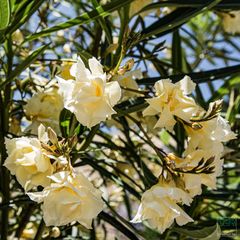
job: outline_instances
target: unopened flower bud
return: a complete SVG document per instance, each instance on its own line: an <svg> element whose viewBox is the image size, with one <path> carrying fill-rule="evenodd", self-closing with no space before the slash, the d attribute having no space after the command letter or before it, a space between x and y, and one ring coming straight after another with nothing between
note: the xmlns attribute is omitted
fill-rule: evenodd
<svg viewBox="0 0 240 240"><path fill-rule="evenodd" d="M127 61L126 66L127 70L131 70L134 65L134 59L131 59Z"/></svg>
<svg viewBox="0 0 240 240"><path fill-rule="evenodd" d="M63 30L59 30L58 32L57 30L57 36L59 37L63 37L64 35L64 31Z"/></svg>
<svg viewBox="0 0 240 240"><path fill-rule="evenodd" d="M197 130L202 129L202 125L200 123L194 122L193 124L192 122L192 126L191 124L192 129Z"/></svg>
<svg viewBox="0 0 240 240"><path fill-rule="evenodd" d="M61 233L59 228L57 227L53 227L51 230L51 237L56 238L58 238L59 237Z"/></svg>
<svg viewBox="0 0 240 240"><path fill-rule="evenodd" d="M54 130L50 127L48 127L47 130L49 140L53 143L51 144L57 145L58 144L58 140L57 135Z"/></svg>
<svg viewBox="0 0 240 240"><path fill-rule="evenodd" d="M12 40L17 44L21 44L24 40L24 38L22 33L18 28L12 35Z"/></svg>
<svg viewBox="0 0 240 240"><path fill-rule="evenodd" d="M64 52L69 53L71 53L71 48L69 44L67 43L65 44L64 44L63 48Z"/></svg>

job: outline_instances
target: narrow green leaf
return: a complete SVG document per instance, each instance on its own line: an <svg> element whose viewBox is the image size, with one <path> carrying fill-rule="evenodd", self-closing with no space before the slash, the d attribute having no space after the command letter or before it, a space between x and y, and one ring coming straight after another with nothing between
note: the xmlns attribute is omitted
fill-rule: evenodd
<svg viewBox="0 0 240 240"><path fill-rule="evenodd" d="M35 12L38 10L45 0L36 0L29 3L24 3L26 4L21 5L17 11L10 25L7 29L6 33L12 33L23 25L34 13Z"/></svg>
<svg viewBox="0 0 240 240"><path fill-rule="evenodd" d="M11 0L11 10L13 14L15 14L22 8L26 8L27 4L29 4L29 1L27 0L20 0L22 1L15 0Z"/></svg>
<svg viewBox="0 0 240 240"><path fill-rule="evenodd" d="M140 12L146 11L149 10L156 8L165 7L176 7L181 8L190 7L195 8L204 7L205 1L201 0L193 0L195 1L189 0L185 0L180 2L179 0L170 0L168 1L158 2L150 4L142 9ZM240 8L240 2L237 0L223 0L220 2L215 6L214 5L214 9L226 9L239 10Z"/></svg>
<svg viewBox="0 0 240 240"><path fill-rule="evenodd" d="M216 91L212 94L212 96L209 100L209 102L211 102L223 97L225 95L229 94L229 93L231 89L232 88L236 88L237 90L240 86L240 78L238 75L236 76L231 79L228 78L226 82ZM230 74L229 75L230 77Z"/></svg>
<svg viewBox="0 0 240 240"><path fill-rule="evenodd" d="M80 151L82 151L86 150L91 143L93 139L99 128L99 125L96 125L92 128L91 129L87 136L83 141L80 147Z"/></svg>
<svg viewBox="0 0 240 240"><path fill-rule="evenodd" d="M216 225L208 227L204 227L204 228L198 230L190 229L178 228L174 228L175 231L184 235L185 235L192 238L190 239L197 239L208 240L212 239L216 240L220 239L221 235L221 230L219 225L217 223Z"/></svg>
<svg viewBox="0 0 240 240"><path fill-rule="evenodd" d="M106 22L103 17L100 17L99 20L98 20L101 27L104 31L106 33L106 37L107 39L109 44L112 43L112 36L106 23ZM92 2L93 6L97 9L101 9L101 5L96 1L98 0L92 0Z"/></svg>
<svg viewBox="0 0 240 240"><path fill-rule="evenodd" d="M53 32L55 32L59 30L69 28L77 25L81 25L86 24L101 17L105 17L109 15L114 11L132 2L134 0L124 0L126 1L119 0L115 0L117 1L110 2L110 3L103 6L100 6L90 12L87 12L78 17L69 20L63 23L61 23L55 26L45 29L42 31L38 33L32 35L26 38L25 42L27 41L31 41L40 37L47 36L51 34Z"/></svg>
<svg viewBox="0 0 240 240"><path fill-rule="evenodd" d="M0 0L0 30L1 30L7 27L10 19L10 5L8 0Z"/></svg>
<svg viewBox="0 0 240 240"><path fill-rule="evenodd" d="M61 132L63 137L66 138L69 136L70 126L70 121L72 114L70 111L64 108L61 112L60 115L59 124L60 122L59 128L60 126Z"/></svg>
<svg viewBox="0 0 240 240"><path fill-rule="evenodd" d="M178 9L164 17L155 22L151 25L143 30L142 33L142 40L146 38L151 37L154 35L159 37L168 33L172 31L186 22L192 18L205 11L212 8L213 7L221 1L222 0L217 0L213 1L208 1L208 3L203 6L199 8L186 8Z"/></svg>
<svg viewBox="0 0 240 240"><path fill-rule="evenodd" d="M234 74L240 73L240 65L236 65L234 66L221 68L213 70L197 72L190 72L185 74L181 74L166 76L162 77L146 78L138 80L136 81L140 84L152 85L157 81L165 78L169 78L173 80L173 82L176 82L180 80L186 75L187 75L197 84L206 82L213 81L217 79L222 79L230 76Z"/></svg>
<svg viewBox="0 0 240 240"><path fill-rule="evenodd" d="M181 37L179 33L179 30L177 30L173 32L172 45L172 64L174 68L173 69L173 74L182 73L182 54L181 41Z"/></svg>

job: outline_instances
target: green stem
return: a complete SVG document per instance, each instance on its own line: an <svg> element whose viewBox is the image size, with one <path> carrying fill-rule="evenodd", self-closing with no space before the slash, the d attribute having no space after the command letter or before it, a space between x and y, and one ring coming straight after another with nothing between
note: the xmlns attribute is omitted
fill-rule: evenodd
<svg viewBox="0 0 240 240"><path fill-rule="evenodd" d="M0 124L1 128L0 131L1 157L1 168L2 200L2 204L5 204L9 202L10 196L9 186L10 178L9 171L3 166L4 162L7 157L7 153L5 143L5 137L7 134L9 126L9 106L11 94L11 83L7 83L5 87L5 91L4 92L0 92L0 100L1 114L0 112L1 118ZM7 70L5 82L8 79L12 71L13 59L12 44L12 40L10 36L7 40L6 44L7 66ZM9 208L4 208L2 211L2 218L1 223L2 221L1 232L1 239L3 240L7 240L8 234L8 224L9 226L8 220Z"/></svg>
<svg viewBox="0 0 240 240"><path fill-rule="evenodd" d="M123 43L124 35L126 30L126 26L128 26L129 18L129 13L128 15L129 9L129 7L125 7L122 12L120 10L120 15L121 27L119 35L118 42L119 45L116 51L116 52L113 63L114 62L116 62L118 58L118 63L116 67L114 68L113 73L116 73L120 65L125 54L123 51ZM119 56L120 54L120 58Z"/></svg>
<svg viewBox="0 0 240 240"><path fill-rule="evenodd" d="M122 50L117 64L113 71L113 75L116 74L119 69L120 66L123 59L125 55L125 51Z"/></svg>

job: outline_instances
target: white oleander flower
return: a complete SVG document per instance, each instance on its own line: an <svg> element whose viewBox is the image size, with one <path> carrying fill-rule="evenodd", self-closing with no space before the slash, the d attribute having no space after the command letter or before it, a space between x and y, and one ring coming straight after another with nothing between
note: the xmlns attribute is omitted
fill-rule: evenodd
<svg viewBox="0 0 240 240"><path fill-rule="evenodd" d="M156 82L154 86L156 91L156 96L150 99L146 99L149 105L143 112L143 116L148 116L153 115L160 114L159 120L158 120L154 128L158 127L162 128L164 127L171 132L176 122L173 116L177 116L185 121L189 122L190 118L198 111L198 107L195 102L193 98L186 96L189 94L195 89L195 85L189 77L185 76L182 80L177 83L176 84L172 83L170 79L166 79Z"/></svg>
<svg viewBox="0 0 240 240"><path fill-rule="evenodd" d="M50 177L52 181L51 185L45 188L42 192L32 193L28 193L29 197L34 201L43 202L42 206L43 216L45 222L47 226L60 226L65 225L74 221L78 222L87 228L91 228L91 224L93 219L102 211L103 207L103 202L101 198L102 194L100 190L96 189L88 179L79 172L73 173L67 171L63 171L55 174Z"/></svg>
<svg viewBox="0 0 240 240"><path fill-rule="evenodd" d="M199 174L184 174L184 180L186 187L189 191L192 197L196 195L201 194L201 184L205 185L212 189L216 189L216 183L217 177L221 175L222 171L223 161L222 156L224 149L222 142L226 142L236 137L234 133L231 131L230 127L225 119L219 116L215 118L205 122L201 122L202 128L195 131L191 129L188 133L190 138L189 142L188 147L185 152L185 162L187 162L187 166L192 168L197 167L198 164L203 158L206 162L209 158L214 157L213 163L210 165L214 167L213 172L208 174L203 173Z"/></svg>
<svg viewBox="0 0 240 240"><path fill-rule="evenodd" d="M41 123L52 128L53 129L58 133L60 133L59 125L59 121L60 113L63 108L63 103L62 96L58 93L58 89L54 87L44 92L39 92L35 94L28 101L27 99L27 103L24 107L26 115L31 121L32 119L32 125L30 125L26 131L29 130L34 134L38 133L37 132L37 129Z"/></svg>
<svg viewBox="0 0 240 240"><path fill-rule="evenodd" d="M70 71L71 75L77 80L71 80L65 81L64 79L58 78L60 90L62 92L64 100L64 107L70 111L74 113L77 119L81 124L90 128L101 122L105 120L115 113L113 106L117 104L121 97L121 89L118 82L106 82L106 73L103 72L103 67L94 57L89 60L89 65L91 72L85 66L81 59L71 67Z"/></svg>
<svg viewBox="0 0 240 240"><path fill-rule="evenodd" d="M176 187L172 181L168 183L160 181L159 183L155 185L145 192L142 196L141 203L138 210L137 214L131 222L136 223L146 220L150 227L158 229L162 233L173 224L174 220L176 220L177 224L181 226L194 220L184 212L181 207L179 207L177 203L181 203L183 204L190 205L192 198L185 192L181 189Z"/></svg>
<svg viewBox="0 0 240 240"><path fill-rule="evenodd" d="M198 147L205 149L209 149L208 148L209 141L212 141L216 143L219 142L226 142L232 139L236 138L236 133L232 132L230 126L227 121L219 115L214 118L207 121L204 121L200 122L201 128L195 130L188 126L184 126L190 139L189 144L191 149ZM223 151L222 147L220 151ZM215 150L216 152L216 147Z"/></svg>
<svg viewBox="0 0 240 240"><path fill-rule="evenodd" d="M183 174L183 180L185 184L185 189L188 190L189 194L193 197L202 193L202 185L207 186L212 189L216 189L216 179L222 172L223 160L221 157L223 149L223 144L219 142L215 142L210 140L205 139L207 147L202 148L199 146L196 148L191 148L191 144L184 153L185 157L181 159L181 162L176 163L176 167L184 169L185 171L193 169L198 166L200 161L203 161L202 166L209 160L212 159L212 163L208 167L214 167L213 173L201 173L195 174L189 173Z"/></svg>
<svg viewBox="0 0 240 240"><path fill-rule="evenodd" d="M238 33L240 33L240 24L239 26L240 20L240 11L232 11L228 13L221 13L222 18L223 22L223 27L225 31L233 34Z"/></svg>
<svg viewBox="0 0 240 240"><path fill-rule="evenodd" d="M137 85L136 79L141 79L143 76L141 71L139 70L141 69L137 69L137 70L127 72L122 75L118 75L113 77L113 80L117 81L121 87L125 87L134 90L139 90L138 83ZM133 91L127 90L122 90L122 95L123 95L122 99L125 100L131 97L139 96L142 94Z"/></svg>
<svg viewBox="0 0 240 240"><path fill-rule="evenodd" d="M224 149L223 143L235 138L237 136L231 131L230 126L226 120L219 115L209 120L198 122L199 127L194 129L187 125L184 125L189 138L188 146L184 153L184 158L179 162L175 162L176 167L186 170L192 169L198 166L199 162L204 159L204 164L208 159L213 158L213 162L211 163L211 167L214 167L213 173L206 174L208 173L189 174L191 173L183 174L183 179L185 183L185 187L189 192L191 196L193 196L201 194L202 190L201 186L202 184L211 188L214 189L216 188L216 179L222 172L223 161L222 156ZM216 104L210 103L210 110ZM204 115L207 111L203 111L200 115Z"/></svg>
<svg viewBox="0 0 240 240"><path fill-rule="evenodd" d="M185 126L187 132L189 137L189 142L188 147L184 153L184 159L182 163L177 167L184 167L184 169L192 168L197 167L199 162L204 158L204 162L211 158L215 158L210 166L214 167L213 172L208 174L204 173L198 174L184 174L183 178L184 180L186 189L190 192L191 196L200 195L202 190L201 187L202 184L214 189L216 188L216 179L222 172L223 161L222 156L224 149L223 143L235 138L237 136L231 131L230 126L226 120L219 115L214 118L209 120L200 122L201 126L202 127L195 130L189 127L190 126Z"/></svg>
<svg viewBox="0 0 240 240"><path fill-rule="evenodd" d="M45 128L41 125L39 128L39 139L35 138L22 137L10 139L5 138L5 142L7 150L8 156L4 164L10 171L12 175L16 175L18 181L24 188L27 191L36 186L41 186L45 187L50 183L50 179L47 177L53 173L53 166L52 166L49 158L42 147L40 141L44 141L43 140L45 136L44 136L43 132Z"/></svg>

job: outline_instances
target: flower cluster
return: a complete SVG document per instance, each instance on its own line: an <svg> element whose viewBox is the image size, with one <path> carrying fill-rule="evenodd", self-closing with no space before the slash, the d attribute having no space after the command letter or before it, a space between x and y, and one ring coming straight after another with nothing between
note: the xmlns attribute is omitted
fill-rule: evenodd
<svg viewBox="0 0 240 240"><path fill-rule="evenodd" d="M185 76L182 80L175 84L172 83L170 79L159 81L155 84L156 97L145 100L150 104L143 112L144 115L158 115L159 119L154 128L165 128L171 132L176 122L182 123L188 136L188 145L182 157L179 157L172 153L168 154L165 158L159 182L144 193L136 217L131 221L136 222L146 220L151 227L156 228L161 232L170 227L175 219L178 225L183 225L189 222L193 221L177 204L183 204L190 205L192 198L202 192L202 184L214 189L216 186L216 177L221 174L223 162L222 156L224 147L222 143L235 138L235 134L231 130L226 120L220 116L221 105L221 101L217 101L210 104L208 111L203 110L200 106L196 104L193 98L188 96L194 89L195 85L189 77Z"/></svg>
<svg viewBox="0 0 240 240"><path fill-rule="evenodd" d="M5 166L11 171L11 174L16 175L17 180L24 188L31 199L38 202L42 202L43 217L47 226L60 226L65 225L74 221L78 222L87 228L91 228L92 221L103 208L103 202L101 198L102 192L95 188L92 184L81 172L74 169L68 159L68 150L71 146L67 146L65 140L58 141L56 134L50 127L46 133L44 125L40 125L38 129L38 138L33 138L23 137L10 139L6 139L6 145L8 156L5 162ZM44 187L41 192L28 192L38 186Z"/></svg>
<svg viewBox="0 0 240 240"><path fill-rule="evenodd" d="M79 58L76 63L67 64L58 78L58 86L45 92L37 93L25 104L25 112L27 116L38 128L38 137L22 137L5 140L8 154L5 165L17 179L32 200L42 204L43 217L47 226L61 226L75 221L90 229L92 221L103 209L103 202L101 198L101 191L95 188L91 182L79 171L72 167L71 151L77 149L74 143L74 137L64 138L57 137L61 134L58 127L60 113L63 107L70 111L81 125L91 128L96 125L111 118L112 114L118 114L114 107L120 100L127 101L140 96L145 96L135 80L142 77L140 70L131 71L133 60L129 61L125 66L115 71L104 72L103 67L95 58L88 59L89 70L85 65L83 61ZM181 124L187 135L187 146L181 157L172 153L158 152L159 148L153 147L154 151L157 151L157 156L161 155L161 163L156 172L160 173L155 184L143 193L140 205L136 216L131 222L146 221L150 227L158 229L162 233L175 222L179 225L183 225L194 220L180 207L184 204L190 206L194 196L201 194L203 185L212 188L216 188L216 178L221 174L223 162L222 156L224 148L223 143L236 137L226 120L220 116L221 101L211 102L207 111L197 104L191 95L197 85L186 75L181 81L174 83L169 79L160 80L154 84L155 96L145 99L149 106L142 112L131 112L128 116L134 125L139 114L144 117L139 119L146 125L153 122L156 129L163 128L172 133L177 122ZM131 175L136 175L138 168L128 164L123 160L116 163L116 168L122 172L118 175L133 189L136 178L131 179ZM56 126L55 131L50 128L46 131L42 123L46 126ZM140 191L145 187L138 183L135 191ZM40 192L33 191L39 185L44 189Z"/></svg>

